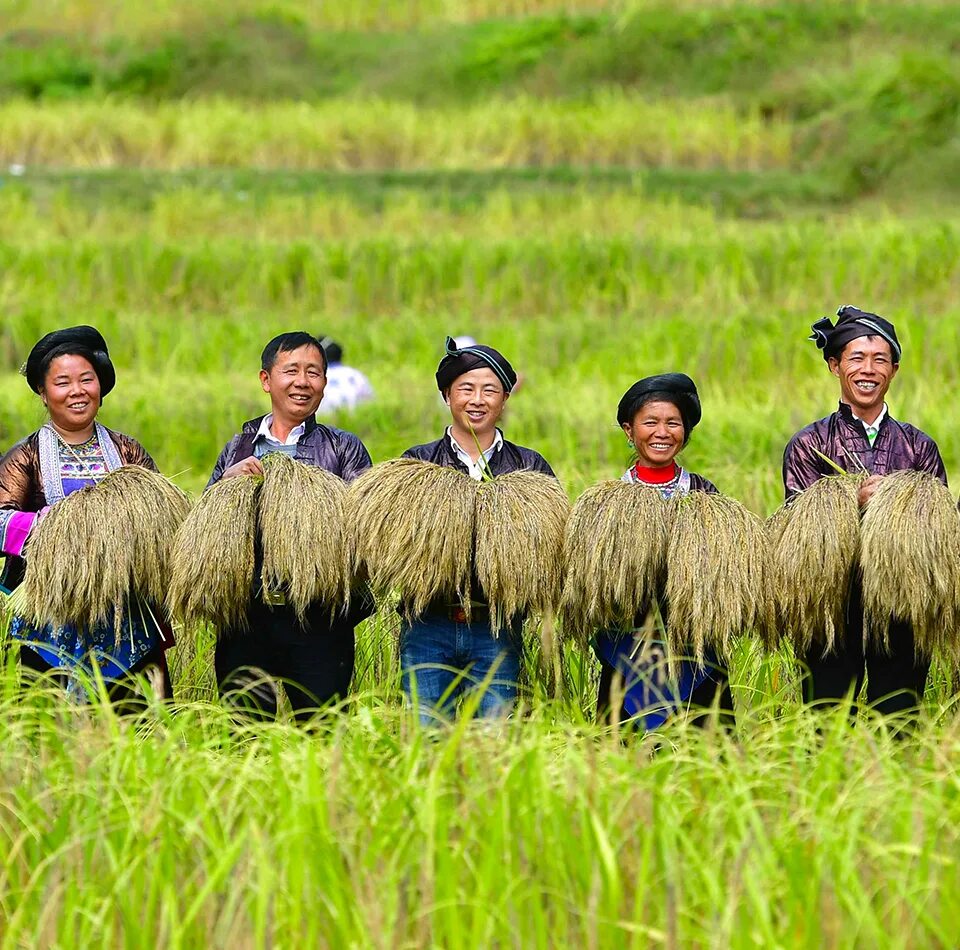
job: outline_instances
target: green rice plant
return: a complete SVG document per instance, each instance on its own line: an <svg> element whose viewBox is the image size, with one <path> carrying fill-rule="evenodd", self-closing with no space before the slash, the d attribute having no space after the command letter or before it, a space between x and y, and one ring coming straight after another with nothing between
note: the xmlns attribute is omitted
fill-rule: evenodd
<svg viewBox="0 0 960 950"><path fill-rule="evenodd" d="M302 622L309 607L318 602L328 605L333 612L349 601L351 584L349 575L350 543L346 512L347 487L338 476L295 460L281 452L273 452L264 458L264 481L257 500L257 523L263 554L261 580L265 590L284 592Z"/></svg>
<svg viewBox="0 0 960 950"><path fill-rule="evenodd" d="M177 532L172 555L172 567L167 599L167 610L188 632L202 623L212 623L222 633L227 630L244 630L248 627L247 609L253 591L257 508L257 500L263 481L262 476L243 475L219 481L204 492Z"/></svg>
<svg viewBox="0 0 960 950"><path fill-rule="evenodd" d="M701 169L756 169L789 167L792 153L792 132L789 124L740 110L722 101L658 101L611 88L583 101L552 102L523 96L449 108L428 108L384 99L333 99L314 104L285 102L251 105L225 100L164 103L151 106L116 100L36 104L16 99L0 103L0 164L18 163L58 167L187 169L199 166L345 170L499 168L515 166L618 165L637 167L679 164Z"/></svg>
<svg viewBox="0 0 960 950"><path fill-rule="evenodd" d="M706 649L713 649L724 662L730 657L738 638L753 632L769 641L774 627L769 544L761 520L736 500L726 496L696 491L672 500L672 513L667 555L667 577L665 589L668 615L667 630L668 649L674 658L691 656L700 666L704 663Z"/></svg>
<svg viewBox="0 0 960 950"><path fill-rule="evenodd" d="M375 596L383 601L396 591L400 594L402 610L408 620L421 614L430 603L440 599L461 604L469 617L478 484L458 470L403 457L376 465L349 485L349 518L354 530L353 574L366 577Z"/></svg>
<svg viewBox="0 0 960 950"><path fill-rule="evenodd" d="M105 476L97 485L74 492L52 507L38 523L27 542L27 567L19 603L27 617L37 626L73 624L82 628L102 625L112 615L118 637L121 624L129 609L131 599L141 597L158 604L163 602L169 577L172 538L190 510L187 496L163 476L139 466L124 466Z"/></svg>
<svg viewBox="0 0 960 950"><path fill-rule="evenodd" d="M960 656L960 513L950 492L938 478L925 472L903 471L884 476L866 506L861 525L861 563L863 591L865 641L889 650L889 627L892 619L908 622L913 630L917 657L930 658L939 648L956 661Z"/></svg>
<svg viewBox="0 0 960 950"><path fill-rule="evenodd" d="M632 628L662 592L666 569L670 509L658 490L635 484L614 480L602 482L586 490L575 503L567 523L564 546L565 577L561 603L561 614L564 634L583 644L598 630L624 630Z"/></svg>
<svg viewBox="0 0 960 950"><path fill-rule="evenodd" d="M563 551L564 529L569 512L569 501L556 478L533 472L517 471L481 483L476 496L474 570L490 608L491 628L495 635L516 618L530 613L552 617L558 608L563 578Z"/></svg>
<svg viewBox="0 0 960 950"><path fill-rule="evenodd" d="M838 475L822 478L777 511L767 522L773 561L772 580L780 634L792 642L799 655L804 656L814 649L827 654L840 645L851 579L857 569L860 550L860 516L858 490L863 478L859 475Z"/></svg>

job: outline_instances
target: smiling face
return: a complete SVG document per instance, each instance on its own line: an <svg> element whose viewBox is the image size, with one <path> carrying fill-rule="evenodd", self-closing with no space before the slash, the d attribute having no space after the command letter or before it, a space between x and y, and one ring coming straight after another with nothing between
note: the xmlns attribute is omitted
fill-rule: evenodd
<svg viewBox="0 0 960 950"><path fill-rule="evenodd" d="M92 427L101 403L101 391L99 379L92 364L84 356L68 354L57 357L50 362L40 394L49 412L51 421L57 430L64 433L83 433Z"/></svg>
<svg viewBox="0 0 960 950"><path fill-rule="evenodd" d="M858 338L849 342L843 350L839 359L832 357L828 360L829 369L840 380L842 401L850 406L857 416L869 423L873 422L881 412L889 385L900 367L894 363L889 343L880 336Z"/></svg>
<svg viewBox="0 0 960 950"><path fill-rule="evenodd" d="M456 378L444 396L446 402L450 409L455 428L462 433L469 433L471 429L482 442L492 437L508 397L501 382L493 371L487 368L477 368Z"/></svg>
<svg viewBox="0 0 960 950"><path fill-rule="evenodd" d="M326 383L326 376L322 354L317 346L308 344L290 351L280 351L269 371L261 370L260 377L263 390L271 396L271 410L275 419L293 426L299 425L315 413L321 401Z"/></svg>
<svg viewBox="0 0 960 950"><path fill-rule="evenodd" d="M666 401L651 401L644 404L635 414L631 422L623 423L622 427L635 446L639 463L643 466L653 468L663 468L673 464L675 457L683 446L685 435L683 420L679 410L673 403Z"/></svg>

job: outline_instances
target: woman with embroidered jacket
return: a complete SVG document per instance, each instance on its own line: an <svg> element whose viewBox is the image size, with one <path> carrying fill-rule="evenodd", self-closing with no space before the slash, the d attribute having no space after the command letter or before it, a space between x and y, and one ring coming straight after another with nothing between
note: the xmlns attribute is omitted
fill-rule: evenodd
<svg viewBox="0 0 960 950"><path fill-rule="evenodd" d="M594 647L602 666L598 697L598 718L610 716L614 692L619 693L618 721L633 721L647 730L656 729L683 708L708 708L717 703L726 722L732 717L732 699L727 674L718 658L708 650L703 667L689 660L679 660L672 677L668 671L666 643L649 634L645 616L638 616L633 631L604 631L595 636ZM701 406L695 383L683 373L668 373L640 379L621 397L616 417L638 459L622 477L624 481L657 488L665 499L698 491L717 495L718 489L706 478L685 469L675 461L701 417ZM664 624L668 622L666 604L662 601L657 605ZM694 721L701 725L705 720L699 716Z"/></svg>
<svg viewBox="0 0 960 950"><path fill-rule="evenodd" d="M22 582L25 570L24 549L28 537L48 508L76 490L98 483L107 473L126 465L139 465L156 472L156 465L142 446L132 438L104 427L96 418L104 397L115 387L115 371L102 335L93 327L77 326L48 333L33 347L23 370L30 388L40 396L50 416L46 424L13 446L0 461L0 551L6 557L1 584L10 591ZM12 618L10 637L19 644L21 667L40 673L56 670L61 683L76 697L82 696L69 674L82 669L89 676L95 663L101 676L111 682L108 691L114 702L129 702L135 693L121 680L155 665L163 676L165 696L172 695L163 652L174 643L169 632L159 628L154 618L133 610L122 622L122 635L117 639L112 619L92 629L47 624L39 629L20 616Z"/></svg>

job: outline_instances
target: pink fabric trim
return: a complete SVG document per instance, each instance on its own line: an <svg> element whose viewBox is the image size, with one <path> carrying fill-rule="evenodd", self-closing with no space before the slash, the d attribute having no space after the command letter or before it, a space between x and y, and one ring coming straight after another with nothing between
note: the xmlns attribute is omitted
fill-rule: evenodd
<svg viewBox="0 0 960 950"><path fill-rule="evenodd" d="M15 512L8 517L3 536L2 553L11 556L21 556L25 543L39 516L37 513L25 512Z"/></svg>

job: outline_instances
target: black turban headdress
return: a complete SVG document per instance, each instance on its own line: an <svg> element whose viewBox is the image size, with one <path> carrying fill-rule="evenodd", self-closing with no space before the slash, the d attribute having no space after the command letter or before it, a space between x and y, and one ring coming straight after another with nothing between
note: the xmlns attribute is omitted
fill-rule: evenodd
<svg viewBox="0 0 960 950"><path fill-rule="evenodd" d="M633 384L624 394L619 403L617 413L617 420L620 425L631 422L638 411L646 402L663 400L671 402L677 407L683 421L685 441L689 438L691 431L699 422L702 415L701 404L696 386L690 377L682 373L667 373L646 377Z"/></svg>
<svg viewBox="0 0 960 950"><path fill-rule="evenodd" d="M508 360L494 348L478 344L458 348L454 339L448 336L445 343L446 354L441 361L436 372L436 379L439 390L444 393L459 376L479 368L487 368L492 370L501 382L506 393L510 393L517 382L517 376Z"/></svg>
<svg viewBox="0 0 960 950"><path fill-rule="evenodd" d="M852 306L843 306L837 310L837 321L835 325L826 316L812 325L812 334L808 339L814 341L823 354L824 359L838 358L847 344L852 340L867 336L880 336L890 344L894 364L899 364L902 352L893 324L878 315L864 311Z"/></svg>
<svg viewBox="0 0 960 950"><path fill-rule="evenodd" d="M114 388L116 380L115 370L109 355L107 345L102 335L94 327L83 325L54 331L45 335L33 347L22 370L31 389L35 392L41 391L50 362L57 357L67 355L78 355L87 359L93 367L99 379L102 399Z"/></svg>

